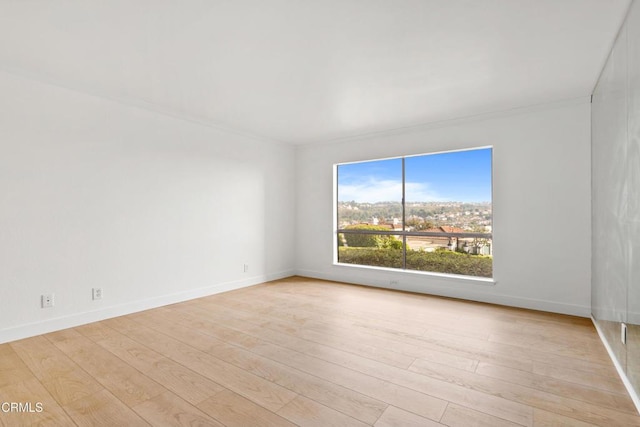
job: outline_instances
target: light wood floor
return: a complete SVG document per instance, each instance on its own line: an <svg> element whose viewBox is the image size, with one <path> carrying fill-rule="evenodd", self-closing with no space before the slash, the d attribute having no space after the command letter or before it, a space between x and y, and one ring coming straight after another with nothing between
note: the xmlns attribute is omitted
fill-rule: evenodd
<svg viewBox="0 0 640 427"><path fill-rule="evenodd" d="M1 345L0 350L0 402L42 402L42 413L0 413L0 425L75 425L136 426L140 425L283 426L512 426L640 426L640 419L590 321L586 319L300 278L295 277Z"/></svg>

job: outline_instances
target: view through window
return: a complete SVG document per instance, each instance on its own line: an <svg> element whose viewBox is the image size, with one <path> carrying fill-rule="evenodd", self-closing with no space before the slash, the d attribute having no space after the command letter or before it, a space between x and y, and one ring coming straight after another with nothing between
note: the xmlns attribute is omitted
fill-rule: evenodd
<svg viewBox="0 0 640 427"><path fill-rule="evenodd" d="M384 267L480 277L492 277L492 148L473 149L337 165L337 250L339 263Z"/></svg>

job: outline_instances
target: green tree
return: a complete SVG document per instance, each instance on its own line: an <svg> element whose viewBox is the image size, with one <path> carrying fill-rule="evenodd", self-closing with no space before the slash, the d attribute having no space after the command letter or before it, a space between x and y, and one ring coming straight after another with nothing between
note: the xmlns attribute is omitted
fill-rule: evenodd
<svg viewBox="0 0 640 427"><path fill-rule="evenodd" d="M344 233L344 237L346 242L346 246L351 247L362 247L383 248L402 249L402 242L391 235L365 234L360 234ZM346 227L345 229L350 230L375 231L389 231L389 227L364 224L359 224Z"/></svg>
<svg viewBox="0 0 640 427"><path fill-rule="evenodd" d="M430 229L435 227L434 223L431 221L426 220L422 218L413 218L406 221L405 224L408 227L412 227L416 231L422 231Z"/></svg>

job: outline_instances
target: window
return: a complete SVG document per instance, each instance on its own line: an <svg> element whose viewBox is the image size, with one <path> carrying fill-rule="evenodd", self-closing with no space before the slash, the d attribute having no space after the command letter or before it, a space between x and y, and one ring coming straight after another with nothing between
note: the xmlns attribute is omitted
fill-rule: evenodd
<svg viewBox="0 0 640 427"><path fill-rule="evenodd" d="M492 277L492 148L474 149L343 164L336 166L337 198L337 219L336 242L338 263L481 277Z"/></svg>

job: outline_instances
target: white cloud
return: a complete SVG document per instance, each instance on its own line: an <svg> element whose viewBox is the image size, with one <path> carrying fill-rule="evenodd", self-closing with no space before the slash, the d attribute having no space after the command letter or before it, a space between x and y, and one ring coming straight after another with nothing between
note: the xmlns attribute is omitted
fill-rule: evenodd
<svg viewBox="0 0 640 427"><path fill-rule="evenodd" d="M366 181L339 185L339 201L354 201L362 203L371 203L389 201L395 201L400 202L402 195L402 183L396 180L377 180L374 178L370 178ZM407 182L405 190L406 191L407 201L421 202L432 201L438 201L442 199L436 192L429 188L428 183L417 183Z"/></svg>
<svg viewBox="0 0 640 427"><path fill-rule="evenodd" d="M417 183L407 182L405 189L407 202L418 202L441 201L446 200L436 191L430 188L429 183Z"/></svg>

